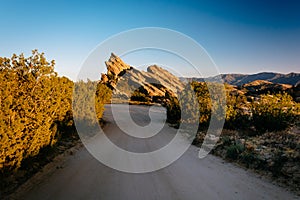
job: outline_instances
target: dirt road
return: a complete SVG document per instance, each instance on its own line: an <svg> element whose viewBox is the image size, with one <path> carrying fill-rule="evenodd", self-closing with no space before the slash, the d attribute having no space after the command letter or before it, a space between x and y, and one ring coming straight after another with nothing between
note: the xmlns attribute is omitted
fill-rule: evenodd
<svg viewBox="0 0 300 200"><path fill-rule="evenodd" d="M225 162L221 159L210 155L203 159L198 158L198 148L191 146L185 154L176 161L167 167L157 171L139 174L125 173L110 168L102 164L97 160L84 148L69 156L63 161L57 164L58 167L50 173L46 171L39 175L39 179L34 178L28 183L26 188L19 191L13 198L33 200L38 199L46 200L51 199L61 200L72 199L128 200L147 200L149 199L166 200L213 199L297 199L297 197L284 189L274 185L266 180L260 178L256 175L243 169L239 168L232 164ZM117 126L113 119L108 106L105 117L109 122L105 128L105 132L110 139L121 148L136 152L145 152L152 151L159 148L168 143L175 129L165 126L161 132L154 136L146 139L134 138L123 133ZM131 110L134 121L138 124L144 126L149 123L148 108L144 106L131 106ZM122 105L118 109L122 110ZM161 112L161 116L165 113ZM158 123L163 123L158 120Z"/></svg>

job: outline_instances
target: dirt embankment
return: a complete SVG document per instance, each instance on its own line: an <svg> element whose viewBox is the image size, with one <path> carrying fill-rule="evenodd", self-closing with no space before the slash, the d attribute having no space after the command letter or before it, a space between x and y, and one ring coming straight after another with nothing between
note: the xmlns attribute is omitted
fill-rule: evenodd
<svg viewBox="0 0 300 200"><path fill-rule="evenodd" d="M274 132L267 132L263 134L258 134L253 131L242 131L224 130L216 146L212 152L213 154L221 157L226 160L237 163L242 166L253 170L260 174L266 176L280 185L290 188L300 195L300 130L299 126L295 126L284 131ZM200 146L205 135L205 131L199 132L194 142L195 145Z"/></svg>

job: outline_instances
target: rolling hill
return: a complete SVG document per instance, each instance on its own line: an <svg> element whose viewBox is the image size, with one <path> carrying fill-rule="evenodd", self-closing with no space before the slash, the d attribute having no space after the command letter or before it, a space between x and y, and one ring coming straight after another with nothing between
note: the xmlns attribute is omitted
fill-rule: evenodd
<svg viewBox="0 0 300 200"><path fill-rule="evenodd" d="M229 84L232 85L241 86L245 84L250 83L257 80L270 81L268 82L275 83L284 84L295 85L300 84L300 73L293 73L285 74L270 72L260 72L262 73L250 74L222 74L221 76L224 82ZM187 78L190 80L199 81L201 82L205 80L205 79L201 78ZM213 81L217 77L208 77L207 80Z"/></svg>

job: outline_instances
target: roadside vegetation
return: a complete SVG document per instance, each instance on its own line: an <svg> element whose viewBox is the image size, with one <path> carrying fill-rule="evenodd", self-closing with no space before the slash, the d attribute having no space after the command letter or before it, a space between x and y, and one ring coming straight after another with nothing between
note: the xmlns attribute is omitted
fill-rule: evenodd
<svg viewBox="0 0 300 200"><path fill-rule="evenodd" d="M9 183L19 181L14 179L15 175L23 171L22 178L33 172L35 168L41 168L40 163L47 163L53 152L66 146L71 147L70 141L76 140L77 136L73 120L72 107L72 95L74 87L74 82L65 77L59 77L54 69L55 65L54 61L48 61L43 53L33 50L31 56L27 57L23 55L14 55L10 58L0 57L0 162L0 192L7 189ZM92 85L97 87L95 100L96 104L95 107L97 118L101 119L104 109L104 104L110 97L111 91L105 86L99 83L90 81L77 83L87 90ZM84 97L85 93L77 93L79 99ZM88 120L82 115L83 120ZM86 107L92 107L90 104Z"/></svg>
<svg viewBox="0 0 300 200"><path fill-rule="evenodd" d="M300 103L296 103L290 95L284 92L277 91L273 93L269 91L265 93L252 95L247 95L247 91L235 90L229 85L225 85L226 93L226 111L224 129L217 144L212 153L220 156L226 159L240 163L244 166L267 174L294 188L299 191L300 179L300 126L299 122L300 116ZM199 108L200 113L198 134L194 140L193 144L200 146L204 140L212 112L214 112L206 82L192 82L191 84L198 98ZM173 97L168 102L166 107L169 114L169 122L174 123L181 123L181 118L175 115L180 114L180 108L177 98Z"/></svg>

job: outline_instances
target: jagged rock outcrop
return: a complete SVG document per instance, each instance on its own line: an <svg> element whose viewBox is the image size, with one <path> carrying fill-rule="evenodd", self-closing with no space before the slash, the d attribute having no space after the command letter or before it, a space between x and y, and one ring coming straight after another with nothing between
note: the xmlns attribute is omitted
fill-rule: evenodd
<svg viewBox="0 0 300 200"><path fill-rule="evenodd" d="M112 53L109 60L105 62L107 69L107 74L108 76L112 75L115 79L121 72L123 72L124 70L131 69L131 66L128 65L122 61L119 57Z"/></svg>
<svg viewBox="0 0 300 200"><path fill-rule="evenodd" d="M114 97L125 99L130 99L134 91L138 91L149 97L152 101L162 100L167 92L173 96L177 96L177 93L184 88L184 84L178 78L166 70L156 65L149 66L147 69L147 72L138 70L123 62L119 57L112 53L108 61L105 62L107 69L107 73L101 75L101 82L105 84L113 90Z"/></svg>

